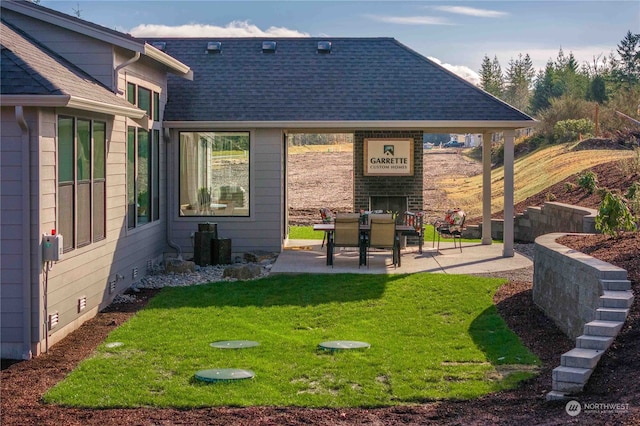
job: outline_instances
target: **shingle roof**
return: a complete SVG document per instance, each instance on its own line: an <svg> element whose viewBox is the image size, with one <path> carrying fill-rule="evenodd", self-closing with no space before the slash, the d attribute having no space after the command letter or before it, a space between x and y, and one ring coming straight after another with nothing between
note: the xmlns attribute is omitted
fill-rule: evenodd
<svg viewBox="0 0 640 426"><path fill-rule="evenodd" d="M99 82L83 71L40 44L7 22L0 20L0 44L1 48L0 79L0 95L66 95L117 107L132 108L131 104L124 99L117 96Z"/></svg>
<svg viewBox="0 0 640 426"><path fill-rule="evenodd" d="M520 121L532 118L490 95L391 38L334 38L230 39L226 38L188 39L157 38L153 40L166 42L166 53L190 66L194 73L194 81L187 81L170 76L168 89L169 97L164 117L168 121L350 121L383 120L460 120ZM277 41L276 53L262 53L262 41ZM207 43L211 41L221 41L221 53L207 53ZM331 53L318 53L318 42L327 40L332 42Z"/></svg>

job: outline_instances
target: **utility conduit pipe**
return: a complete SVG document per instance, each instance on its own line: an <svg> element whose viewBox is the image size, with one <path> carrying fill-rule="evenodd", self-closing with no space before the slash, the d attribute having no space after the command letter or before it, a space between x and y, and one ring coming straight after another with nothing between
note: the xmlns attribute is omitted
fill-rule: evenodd
<svg viewBox="0 0 640 426"><path fill-rule="evenodd" d="M23 345L22 358L27 360L32 358L31 343L32 322L31 317L32 313L31 264L30 243L31 245L31 205L30 198L31 194L30 175L30 130L24 116L24 111L22 106L15 106L15 115L17 123L21 129L22 179L22 209L26 217L23 217L22 242L22 277L23 287L22 291L23 311Z"/></svg>

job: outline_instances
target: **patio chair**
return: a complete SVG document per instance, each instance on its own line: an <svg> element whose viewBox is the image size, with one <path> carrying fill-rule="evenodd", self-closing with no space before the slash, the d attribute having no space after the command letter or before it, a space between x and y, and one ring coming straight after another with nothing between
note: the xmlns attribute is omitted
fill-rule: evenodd
<svg viewBox="0 0 640 426"><path fill-rule="evenodd" d="M392 258L394 267L401 266L400 253L400 242L396 232L396 221L391 214L373 214L369 216L370 228L365 248L367 252L367 265L369 265L369 257L372 248L379 249L391 249L394 257Z"/></svg>
<svg viewBox="0 0 640 426"><path fill-rule="evenodd" d="M328 249L330 252L330 263L333 268L334 260L334 252L336 247L356 247L360 249L359 258L359 266L363 264L362 247L363 242L361 237L360 224L360 217L359 213L337 213L334 222L334 232L328 244Z"/></svg>
<svg viewBox="0 0 640 426"><path fill-rule="evenodd" d="M454 248L456 248L456 238L458 241L460 252L462 252L462 245L461 241L462 237L462 232L465 228L464 226L466 215L464 211L458 208L456 208L448 211L445 219L437 219L434 223L434 244L435 246L436 233L438 242L437 250L439 250L440 237L449 237L453 238Z"/></svg>
<svg viewBox="0 0 640 426"><path fill-rule="evenodd" d="M422 211L418 212L414 212L406 211L403 216L402 223L407 226L409 226L414 230L410 231L404 231L403 235L416 237L418 238L419 254L423 253L424 232L425 232L424 224L423 219L424 221L425 212Z"/></svg>
<svg viewBox="0 0 640 426"><path fill-rule="evenodd" d="M322 223L333 223L335 215L334 214L332 210L326 207L320 209L320 212ZM323 248L327 238L327 233L325 232L323 236L323 239L322 243L321 248Z"/></svg>

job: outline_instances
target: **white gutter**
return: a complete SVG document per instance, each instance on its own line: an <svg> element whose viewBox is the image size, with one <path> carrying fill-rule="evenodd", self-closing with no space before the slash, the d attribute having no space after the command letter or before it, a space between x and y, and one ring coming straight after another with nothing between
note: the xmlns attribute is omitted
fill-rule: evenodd
<svg viewBox="0 0 640 426"><path fill-rule="evenodd" d="M0 99L0 105L5 106L19 106L24 107L28 106L37 107L65 107L83 109L83 110L112 115L121 115L129 118L138 119L144 118L147 112L133 106L122 106L66 95L54 95L50 96L42 95L3 95Z"/></svg>
<svg viewBox="0 0 640 426"><path fill-rule="evenodd" d="M146 43L145 44L144 49L144 54L150 58L166 66L172 70L174 74L178 74L189 80L193 80L193 72L190 67L184 64L171 56L152 46Z"/></svg>
<svg viewBox="0 0 640 426"><path fill-rule="evenodd" d="M72 108L76 108L111 115L119 115L135 119L140 119L146 116L146 111L133 106L124 106L114 105L87 99L75 97L71 97L71 98L66 106Z"/></svg>
<svg viewBox="0 0 640 426"><path fill-rule="evenodd" d="M63 107L67 105L71 97L70 95L2 95L0 98L0 105L5 106L36 107Z"/></svg>
<svg viewBox="0 0 640 426"><path fill-rule="evenodd" d="M23 261L22 276L22 296L23 306L22 310L23 324L23 346L22 359L27 360L32 358L31 343L32 337L31 333L32 323L31 317L32 313L31 264L31 255L30 251L31 237L31 204L30 199L31 195L30 174L30 129L24 117L24 111L22 106L15 106L15 114L16 120L21 130L22 176L22 211L24 212L22 234L22 257Z"/></svg>
<svg viewBox="0 0 640 426"><path fill-rule="evenodd" d="M268 128L305 129L416 129L427 129L443 133L459 131L463 129L471 132L498 131L506 129L516 129L534 127L538 125L538 120L498 121L484 121L480 120L464 121L442 120L438 121L418 120L388 120L382 121L374 120L372 121L163 121L163 127L169 128L192 129L212 129Z"/></svg>
<svg viewBox="0 0 640 426"><path fill-rule="evenodd" d="M121 94L118 87L119 77L119 70L133 63L138 61L141 55L140 52L135 52L134 56L126 61L117 66L114 70L114 75L113 92L117 94Z"/></svg>

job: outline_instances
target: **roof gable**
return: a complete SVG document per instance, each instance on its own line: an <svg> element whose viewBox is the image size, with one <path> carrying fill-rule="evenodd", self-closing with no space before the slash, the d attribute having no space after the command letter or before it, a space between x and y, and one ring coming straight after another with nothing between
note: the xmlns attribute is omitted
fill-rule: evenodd
<svg viewBox="0 0 640 426"><path fill-rule="evenodd" d="M263 38L164 39L153 40L166 42L167 53L190 66L194 73L193 82L169 78L170 97L165 112L166 121L374 121L381 120L460 121L467 120L514 121L534 121L530 117L471 84L391 38L295 38L267 39L276 42L275 52L262 52ZM331 52L323 53L318 50L318 41L332 41ZM207 44L212 41L222 42L219 53L208 53Z"/></svg>
<svg viewBox="0 0 640 426"><path fill-rule="evenodd" d="M100 105L112 107L119 109L124 113L131 113L135 116L142 116L144 112L134 107L124 99L115 95L111 91L89 75L6 22L0 19L0 43L2 51L2 61L0 65L0 77L2 82L0 86L0 92L3 96L3 104L7 103L7 95L14 95L63 96L68 100L80 101L87 105ZM66 102L59 106L67 106Z"/></svg>

